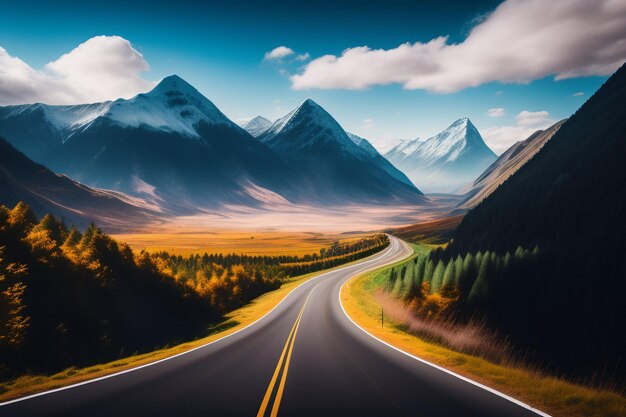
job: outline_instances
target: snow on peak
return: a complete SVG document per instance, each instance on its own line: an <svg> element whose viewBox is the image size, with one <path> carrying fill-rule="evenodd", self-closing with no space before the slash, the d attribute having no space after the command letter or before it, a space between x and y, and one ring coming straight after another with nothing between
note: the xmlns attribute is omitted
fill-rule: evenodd
<svg viewBox="0 0 626 417"><path fill-rule="evenodd" d="M154 89L147 93L138 95L129 100L119 99L112 103L106 117L122 125L136 127L143 125L159 130L179 132L191 136L198 136L196 127L201 121L211 125L234 125L214 104L188 83L176 75L172 75L163 79Z"/></svg>
<svg viewBox="0 0 626 417"><path fill-rule="evenodd" d="M306 99L302 104L283 117L277 120L266 132L269 138L283 132L286 132L303 124L308 124L310 129L315 129L319 132L324 130L327 136L332 136L338 139L342 142L351 142L344 131L336 120L325 110L311 99Z"/></svg>
<svg viewBox="0 0 626 417"><path fill-rule="evenodd" d="M259 115L251 119L242 120L240 124L241 127L253 136L256 137L260 135L270 128L273 123L269 120Z"/></svg>
<svg viewBox="0 0 626 417"><path fill-rule="evenodd" d="M361 148L371 156L375 156L379 154L375 147L366 139L354 134L353 134L349 132L345 132L352 141L354 143Z"/></svg>
<svg viewBox="0 0 626 417"><path fill-rule="evenodd" d="M451 124L448 128L434 136L424 140L416 139L403 141L391 151L396 154L401 153L408 157L417 157L422 160L432 161L441 159L445 159L449 162L456 160L470 146L475 146L487 148L479 132L468 118L464 117L457 120Z"/></svg>
<svg viewBox="0 0 626 417"><path fill-rule="evenodd" d="M75 132L88 126L93 122L100 119L109 120L121 126L135 127L144 126L157 130L180 133L193 137L199 136L196 129L197 125L202 122L212 125L221 124L235 126L215 105L180 77L175 75L164 78L151 92L138 95L130 99L121 99L99 103L61 106L38 104L22 106L16 106L15 111L42 111L47 121L60 135L63 140L67 140Z"/></svg>

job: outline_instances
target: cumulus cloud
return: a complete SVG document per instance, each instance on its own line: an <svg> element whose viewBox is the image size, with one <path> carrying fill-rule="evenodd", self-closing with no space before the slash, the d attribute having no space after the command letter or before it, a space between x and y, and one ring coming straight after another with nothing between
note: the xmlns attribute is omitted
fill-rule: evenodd
<svg viewBox="0 0 626 417"><path fill-rule="evenodd" d="M505 151L516 142L525 139L538 130L544 129L555 123L547 111L530 112L525 110L519 113L516 117L516 124L514 125L486 128L480 131L487 145L498 155Z"/></svg>
<svg viewBox="0 0 626 417"><path fill-rule="evenodd" d="M582 92L576 92L572 94L573 97L577 97L582 96L585 94Z"/></svg>
<svg viewBox="0 0 626 417"><path fill-rule="evenodd" d="M281 59L294 54L294 52L291 48L284 46L279 46L268 52L264 56L264 60L269 61L277 61Z"/></svg>
<svg viewBox="0 0 626 417"><path fill-rule="evenodd" d="M140 53L126 40L118 36L98 36L88 40L60 58L45 65L43 69L36 70L18 58L10 55L6 50L0 47L0 104L20 104L38 102L53 104L72 104L101 101L119 98L128 98L152 88L155 84L142 78L141 73L149 70L149 65Z"/></svg>
<svg viewBox="0 0 626 417"><path fill-rule="evenodd" d="M543 0L506 0L487 17L475 26L463 42L456 44L449 43L447 36L441 36L426 42L405 43L393 49L373 49L363 46L346 49L340 56L326 55L310 61L302 72L291 77L293 89L321 88L364 89L374 85L401 84L407 89L421 89L441 93L449 93L495 81L506 83L523 83L554 74L556 80L583 76L612 74L626 59L626 2L618 0L556 0L548 2Z"/></svg>
<svg viewBox="0 0 626 417"><path fill-rule="evenodd" d="M486 115L490 117L501 117L505 115L506 113L504 108L492 108L487 111Z"/></svg>
<svg viewBox="0 0 626 417"><path fill-rule="evenodd" d="M521 126L526 126L530 127L543 126L548 123L552 122L547 111L542 111L532 112L524 110L525 111L520 112L516 117L517 124Z"/></svg>

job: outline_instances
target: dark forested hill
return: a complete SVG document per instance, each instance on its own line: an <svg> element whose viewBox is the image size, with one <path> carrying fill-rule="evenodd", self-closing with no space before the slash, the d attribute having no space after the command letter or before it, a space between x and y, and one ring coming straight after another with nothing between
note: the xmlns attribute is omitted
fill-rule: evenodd
<svg viewBox="0 0 626 417"><path fill-rule="evenodd" d="M123 194L90 188L73 180L66 176L56 174L45 167L34 162L0 137L0 203L11 207L22 201L26 202L38 216L50 213L62 219L69 224L74 224L84 230L93 220L111 230L122 228L127 231L129 227L145 224L157 216L157 212L126 202Z"/></svg>
<svg viewBox="0 0 626 417"><path fill-rule="evenodd" d="M468 213L454 233L453 240L442 256L449 259L477 252L503 255L515 252L518 246L528 250L538 247L537 255L523 267L511 269L509 264L505 265L506 273L498 273L498 267L484 273L485 279L475 298L475 307L485 312L490 321L552 366L577 372L586 369L595 369L606 374L623 373L626 335L623 321L626 298L626 264L624 258L626 227L626 69L623 65L560 129L540 152L479 205Z"/></svg>

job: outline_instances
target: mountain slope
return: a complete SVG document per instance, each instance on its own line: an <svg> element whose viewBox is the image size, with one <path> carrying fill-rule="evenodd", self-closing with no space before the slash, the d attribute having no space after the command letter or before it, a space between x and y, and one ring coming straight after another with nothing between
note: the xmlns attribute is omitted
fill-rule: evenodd
<svg viewBox="0 0 626 417"><path fill-rule="evenodd" d="M258 137L268 129L272 125L271 121L259 115L245 122L240 124L240 126L254 137Z"/></svg>
<svg viewBox="0 0 626 417"><path fill-rule="evenodd" d="M189 212L231 204L258 205L287 199L297 201L300 193L294 183L298 176L277 158L275 154L226 117L205 97L178 76L169 76L148 93L139 95L131 99L77 106L49 106L40 104L24 106L10 106L0 110L0 130L15 147L57 172L63 172L83 183L102 188L113 189L144 198L169 210L177 212ZM19 126L32 126L38 128L20 130Z"/></svg>
<svg viewBox="0 0 626 417"><path fill-rule="evenodd" d="M479 176L471 186L466 187L463 191L467 195L457 206L458 209L465 210L473 208L484 199L533 157L558 130L566 120L562 120L551 126L545 130L539 130L525 140L517 142L506 151Z"/></svg>
<svg viewBox="0 0 626 417"><path fill-rule="evenodd" d="M468 118L463 118L456 121L446 129L438 134L425 140L417 139L402 142L384 155L394 165L403 171L421 189L432 192L453 192L474 179L498 157L487 147L478 131Z"/></svg>
<svg viewBox="0 0 626 417"><path fill-rule="evenodd" d="M307 191L316 200L323 203L374 203L378 204L405 203L418 204L427 202L421 192L411 184L399 180L383 169L372 154L355 144L332 116L312 100L308 99L286 116L274 122L272 126L257 139L267 145L289 165L300 172L309 181Z"/></svg>
<svg viewBox="0 0 626 417"><path fill-rule="evenodd" d="M622 66L575 114L568 119L538 153L488 197L466 215L457 229L447 250L447 256L454 257L470 252L489 251L498 253L515 252L518 246L529 249L538 247L539 255L508 274L486 281L482 287L485 292L478 304L493 323L530 351L539 352L545 362L564 369L602 371L622 379L625 375L626 329L623 322L623 309L626 291L626 264L623 260L624 237L626 233L626 170L623 163L626 158L626 67Z"/></svg>
<svg viewBox="0 0 626 417"><path fill-rule="evenodd" d="M408 178L407 176L395 167L374 148L368 140L348 132L346 132L349 138L358 146L367 152L373 159L375 163L393 177L413 187L415 186Z"/></svg>
<svg viewBox="0 0 626 417"><path fill-rule="evenodd" d="M72 223L83 228L93 221L98 222L111 230L116 228L123 218L125 227L132 224L140 225L155 217L158 214L145 207L140 207L124 200L124 196L102 190L95 190L73 181L65 176L55 174L46 168L33 162L0 137L0 204L12 207L20 201L24 201L40 216L49 213L64 219L68 223Z"/></svg>

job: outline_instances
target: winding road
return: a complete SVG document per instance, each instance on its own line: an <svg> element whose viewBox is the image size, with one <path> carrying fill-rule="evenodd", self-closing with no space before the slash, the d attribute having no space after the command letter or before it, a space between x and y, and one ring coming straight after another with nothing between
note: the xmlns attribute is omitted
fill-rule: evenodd
<svg viewBox="0 0 626 417"><path fill-rule="evenodd" d="M404 242L391 236L391 244L383 251L357 263L325 273L297 287L273 310L257 322L234 334L184 354L150 365L74 386L0 404L0 416L259 416L377 416L381 417L404 416L530 416L543 415L522 404L401 352L377 340L355 325L345 314L339 299L340 289L347 280L357 274L407 257L412 251Z"/></svg>

